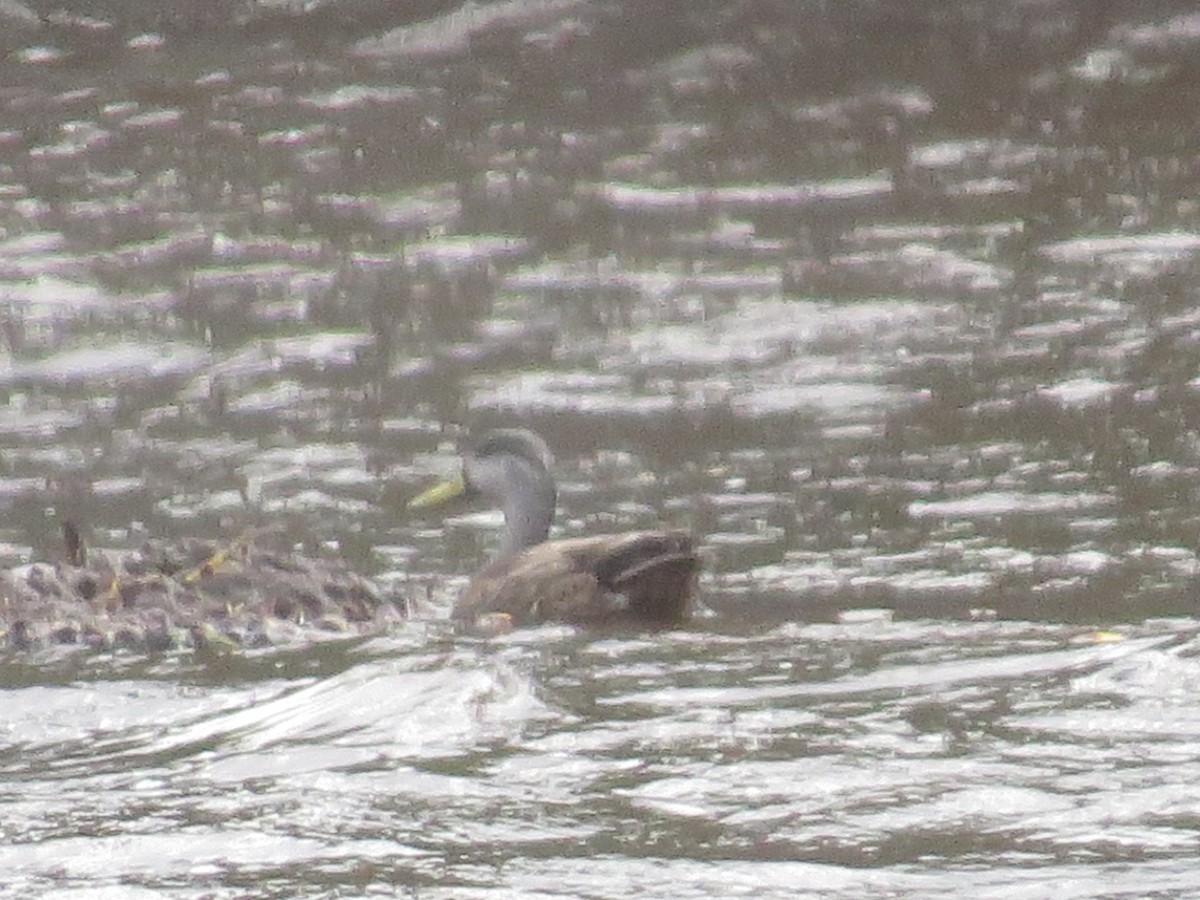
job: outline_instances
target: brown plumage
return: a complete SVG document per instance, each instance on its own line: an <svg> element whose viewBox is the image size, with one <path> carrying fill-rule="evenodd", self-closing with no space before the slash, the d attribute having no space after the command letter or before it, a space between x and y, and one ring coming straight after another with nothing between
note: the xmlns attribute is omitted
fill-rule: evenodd
<svg viewBox="0 0 1200 900"><path fill-rule="evenodd" d="M454 607L453 617L473 622L487 616L501 615L516 624L556 621L587 625L620 624L671 625L689 616L698 580L699 559L688 534L650 531L546 541L555 506L555 490L549 468L553 460L543 440L528 430L508 429L489 432L474 451L465 455L462 478L430 488L409 503L414 509L435 505L458 496L484 496L505 512L506 536L500 556L477 573Z"/></svg>

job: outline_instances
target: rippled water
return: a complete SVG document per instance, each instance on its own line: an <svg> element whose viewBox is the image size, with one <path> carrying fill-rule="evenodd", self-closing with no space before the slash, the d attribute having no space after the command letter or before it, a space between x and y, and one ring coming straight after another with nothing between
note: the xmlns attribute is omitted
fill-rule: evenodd
<svg viewBox="0 0 1200 900"><path fill-rule="evenodd" d="M9 691L21 699L5 726L3 868L13 897L67 887L139 897L144 889L210 895L392 892L417 896L868 896L1043 895L1144 897L1147 884L1178 897L1195 890L1198 646L1195 622L1158 622L1103 640L1078 628L1009 622L982 626L870 619L846 625L787 625L754 633L699 630L650 638L595 638L549 627L480 645L426 633L223 671L157 663L61 670Z"/></svg>
<svg viewBox="0 0 1200 900"><path fill-rule="evenodd" d="M1197 896L1197 796L1200 356L1196 327L1198 19L1188 3L587 3L565 0L403 4L346 0L321 4L0 5L0 393L0 558L8 566L61 558L60 522L77 521L97 551L130 549L153 537L229 540L256 528L284 547L344 560L408 604L415 616L382 637L213 655L6 649L0 659L0 891L3 896L824 897ZM462 432L514 422L541 430L558 454L560 536L669 524L692 531L705 545L704 616L679 632L594 634L546 626L486 640L455 634L443 616L491 544L497 516L470 510L440 522L406 513L402 501L450 467Z"/></svg>

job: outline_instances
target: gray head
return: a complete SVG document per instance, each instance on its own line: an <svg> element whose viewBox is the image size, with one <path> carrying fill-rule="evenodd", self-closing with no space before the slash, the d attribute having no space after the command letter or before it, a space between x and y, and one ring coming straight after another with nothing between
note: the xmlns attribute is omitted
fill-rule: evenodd
<svg viewBox="0 0 1200 900"><path fill-rule="evenodd" d="M473 449L463 457L463 479L467 494L481 496L504 512L507 533L500 555L509 556L547 539L556 503L556 490L551 473L553 457L546 443L537 435L525 429L497 429L485 433Z"/></svg>

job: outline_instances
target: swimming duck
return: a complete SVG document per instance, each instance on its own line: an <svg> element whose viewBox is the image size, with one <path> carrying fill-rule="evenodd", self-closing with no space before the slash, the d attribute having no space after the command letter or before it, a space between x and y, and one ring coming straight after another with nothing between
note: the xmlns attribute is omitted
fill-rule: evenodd
<svg viewBox="0 0 1200 900"><path fill-rule="evenodd" d="M687 619L696 588L699 559L687 534L662 531L645 531L547 541L556 503L556 488L551 473L553 457L543 438L526 429L497 429L486 433L473 449L464 454L461 476L431 487L408 502L411 509L435 508L455 498L481 498L504 511L505 530L499 555L474 576L454 607L453 618L474 622L499 615L518 625L551 620L579 624L635 624L668 625Z"/></svg>

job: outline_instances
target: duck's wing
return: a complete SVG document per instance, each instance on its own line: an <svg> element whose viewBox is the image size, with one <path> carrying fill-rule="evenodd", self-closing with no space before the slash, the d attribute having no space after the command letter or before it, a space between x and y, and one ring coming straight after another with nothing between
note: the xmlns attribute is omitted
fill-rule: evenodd
<svg viewBox="0 0 1200 900"><path fill-rule="evenodd" d="M622 621L668 624L684 620L689 613L696 586L699 561L689 535L668 532L638 532L620 535L607 535L561 540L536 545L509 559L492 564L477 574L454 609L455 618L473 619L488 612L509 615L515 622L560 621L583 624Z"/></svg>

